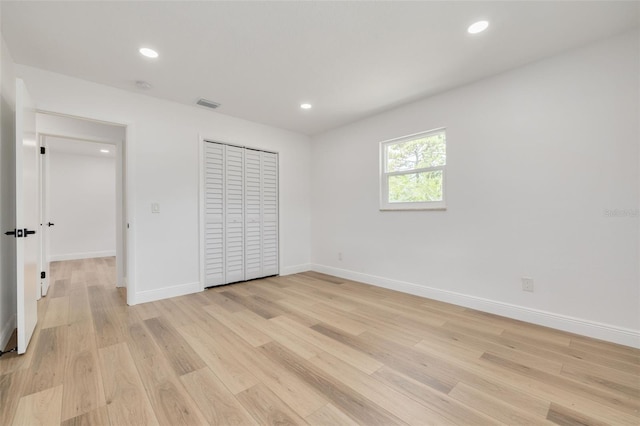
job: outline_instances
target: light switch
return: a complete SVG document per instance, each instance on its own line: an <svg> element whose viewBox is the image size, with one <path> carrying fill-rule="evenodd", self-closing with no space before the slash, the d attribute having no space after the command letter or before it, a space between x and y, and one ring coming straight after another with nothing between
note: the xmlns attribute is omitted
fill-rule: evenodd
<svg viewBox="0 0 640 426"><path fill-rule="evenodd" d="M160 213L160 207L159 203L152 203L151 205L151 209L152 213Z"/></svg>

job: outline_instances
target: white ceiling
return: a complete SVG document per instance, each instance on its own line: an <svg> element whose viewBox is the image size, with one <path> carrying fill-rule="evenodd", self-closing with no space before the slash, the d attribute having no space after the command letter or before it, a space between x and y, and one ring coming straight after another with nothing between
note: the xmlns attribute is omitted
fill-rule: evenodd
<svg viewBox="0 0 640 426"><path fill-rule="evenodd" d="M2 33L16 62L140 93L133 83L142 79L154 86L143 94L192 105L200 96L223 104L217 112L308 134L319 133L417 99L477 80L639 26L640 2L588 1L527 2L523 1L373 2L172 2L162 1L116 2L25 2L1 1ZM467 26L478 19L488 19L492 26L484 33L473 36L466 33ZM161 54L155 61L139 56L140 46L152 47ZM305 112L299 108L300 102L311 102L314 108Z"/></svg>

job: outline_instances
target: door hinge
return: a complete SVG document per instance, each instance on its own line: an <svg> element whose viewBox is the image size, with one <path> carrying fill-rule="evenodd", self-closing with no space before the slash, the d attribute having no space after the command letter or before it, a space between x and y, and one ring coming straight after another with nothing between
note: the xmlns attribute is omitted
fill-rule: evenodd
<svg viewBox="0 0 640 426"><path fill-rule="evenodd" d="M45 279L46 277L46 272L44 271L42 271L40 275L41 280L42 279Z"/></svg>
<svg viewBox="0 0 640 426"><path fill-rule="evenodd" d="M46 153L46 149L43 145L43 147L40 147L40 154L44 154L43 155Z"/></svg>

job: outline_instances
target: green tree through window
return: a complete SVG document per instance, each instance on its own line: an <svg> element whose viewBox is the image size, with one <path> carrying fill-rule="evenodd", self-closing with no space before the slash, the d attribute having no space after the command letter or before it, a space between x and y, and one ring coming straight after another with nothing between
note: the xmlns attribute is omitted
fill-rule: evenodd
<svg viewBox="0 0 640 426"><path fill-rule="evenodd" d="M444 130L437 130L383 143L383 175L382 207L395 208L442 208L444 201L444 177L446 162L446 135Z"/></svg>

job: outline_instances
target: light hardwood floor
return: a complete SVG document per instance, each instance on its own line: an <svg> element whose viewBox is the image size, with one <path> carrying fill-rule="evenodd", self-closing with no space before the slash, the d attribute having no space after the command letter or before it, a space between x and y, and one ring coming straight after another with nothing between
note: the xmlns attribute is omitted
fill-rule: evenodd
<svg viewBox="0 0 640 426"><path fill-rule="evenodd" d="M39 322L27 355L8 354L0 358L0 424L124 425L218 424L223 425L288 424L338 425L343 424L438 424L589 424L640 425L640 354L638 350L498 317L480 312L311 272L220 287L196 294L127 308L122 290L114 288L114 258L53 263L51 272L53 285L48 296L39 302Z"/></svg>

